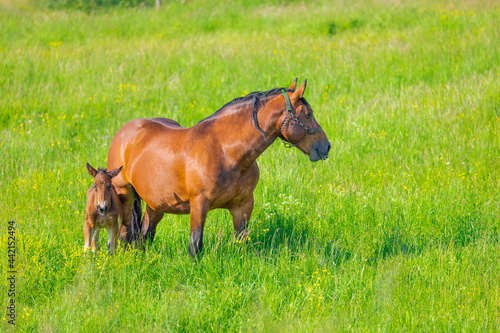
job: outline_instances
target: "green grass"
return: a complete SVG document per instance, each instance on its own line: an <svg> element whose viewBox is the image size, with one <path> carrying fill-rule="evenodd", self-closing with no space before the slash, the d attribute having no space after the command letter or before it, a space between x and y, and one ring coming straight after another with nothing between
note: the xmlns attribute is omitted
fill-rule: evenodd
<svg viewBox="0 0 500 333"><path fill-rule="evenodd" d="M286 331L498 331L500 327L500 204L500 7L494 0L447 2L420 1L397 5L390 1L375 0L366 2L315 2L256 1L226 2L204 1L166 2L160 8L107 8L87 12L51 10L30 6L30 2L0 3L0 214L1 268L7 267L7 221L14 220L17 226L17 328L20 332ZM206 224L204 258L195 265L188 255L189 217L168 215L160 223L155 242L146 253L132 251L115 256L83 254L83 229L86 190L92 184L84 163L105 167L108 147L115 132L131 118L164 116L190 127L229 101L251 91L287 86L297 77L308 80L306 96L332 145L329 161L312 164L298 149L287 150L277 141L258 160L262 176L256 190L249 243L243 244L233 240L229 212L211 211ZM0 299L3 309L8 303L6 278L1 279ZM0 315L0 331L10 330L3 311Z"/></svg>

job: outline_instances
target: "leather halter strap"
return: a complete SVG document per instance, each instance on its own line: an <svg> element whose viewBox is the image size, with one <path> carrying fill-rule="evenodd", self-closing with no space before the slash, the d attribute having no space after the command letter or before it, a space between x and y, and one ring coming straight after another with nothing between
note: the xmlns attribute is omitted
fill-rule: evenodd
<svg viewBox="0 0 500 333"><path fill-rule="evenodd" d="M297 116L293 112L293 111L290 99L288 95L285 91L281 91L285 99L287 116L280 127L280 138L283 142L286 148L291 148L296 146L302 142L309 134L315 134L321 129L321 125L315 128L309 128L303 124ZM296 143L292 143L284 139L282 132L286 125L290 120L294 120L298 125L302 127L305 131L303 138Z"/></svg>

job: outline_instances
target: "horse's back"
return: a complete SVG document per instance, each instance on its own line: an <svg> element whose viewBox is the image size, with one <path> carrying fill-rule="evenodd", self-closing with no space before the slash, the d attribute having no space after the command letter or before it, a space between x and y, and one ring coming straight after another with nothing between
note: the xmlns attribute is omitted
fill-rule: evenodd
<svg viewBox="0 0 500 333"><path fill-rule="evenodd" d="M107 166L109 170L119 167L123 164L125 173L129 170L128 162L128 158L135 153L140 151L147 146L150 140L159 137L157 134L163 134L159 136L174 139L182 135L182 132L186 130L175 121L167 118L155 118L151 119L139 118L130 121L123 126L115 135L112 140L108 154Z"/></svg>
<svg viewBox="0 0 500 333"><path fill-rule="evenodd" d="M181 126L177 123L177 122L169 118L157 117L158 118L153 118L150 120L158 122L166 126L173 128L185 128Z"/></svg>
<svg viewBox="0 0 500 333"><path fill-rule="evenodd" d="M165 118L154 118L150 119L142 118L132 120L127 123L118 131L112 141L120 140L125 141L131 140L136 141L141 135L149 135L153 132L161 131L162 132L167 132L170 130L175 130L184 129L175 121L171 119Z"/></svg>

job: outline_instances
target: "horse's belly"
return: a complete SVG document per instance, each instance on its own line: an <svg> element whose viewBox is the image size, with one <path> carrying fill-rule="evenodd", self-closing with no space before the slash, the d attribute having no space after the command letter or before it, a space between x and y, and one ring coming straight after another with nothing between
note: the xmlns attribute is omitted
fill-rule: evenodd
<svg viewBox="0 0 500 333"><path fill-rule="evenodd" d="M164 213L171 214L189 214L190 212L190 205L189 201L178 201L175 200L171 201L158 203L155 205L150 207L157 211Z"/></svg>
<svg viewBox="0 0 500 333"><path fill-rule="evenodd" d="M138 181L132 183L138 195L154 210L160 212L171 214L190 214L190 206L189 199L183 192L171 184L164 184L160 181L147 183Z"/></svg>
<svg viewBox="0 0 500 333"><path fill-rule="evenodd" d="M131 183L138 195L154 210L160 212L174 214L189 214L190 210L189 199L185 185L185 179L182 160L173 152L164 149L163 155L153 153L153 152L144 151L135 159L135 163L131 171Z"/></svg>

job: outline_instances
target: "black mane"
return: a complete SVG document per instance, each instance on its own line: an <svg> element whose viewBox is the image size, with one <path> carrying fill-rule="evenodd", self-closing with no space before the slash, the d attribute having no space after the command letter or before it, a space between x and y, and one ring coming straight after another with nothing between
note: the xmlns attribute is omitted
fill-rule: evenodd
<svg viewBox="0 0 500 333"><path fill-rule="evenodd" d="M277 95L284 91L289 92L293 92L293 90L282 88L276 88L266 91L260 91L252 92L242 97L237 98L231 101L223 106L210 116L198 122L199 123L203 122L210 119L216 118L226 107L231 106L252 100L253 102L253 110L252 115L254 124L257 130L266 138L264 131L260 127L258 123L257 116L259 105L263 105L261 101L262 98L266 98L272 96ZM307 106L308 105L304 98L303 100Z"/></svg>

